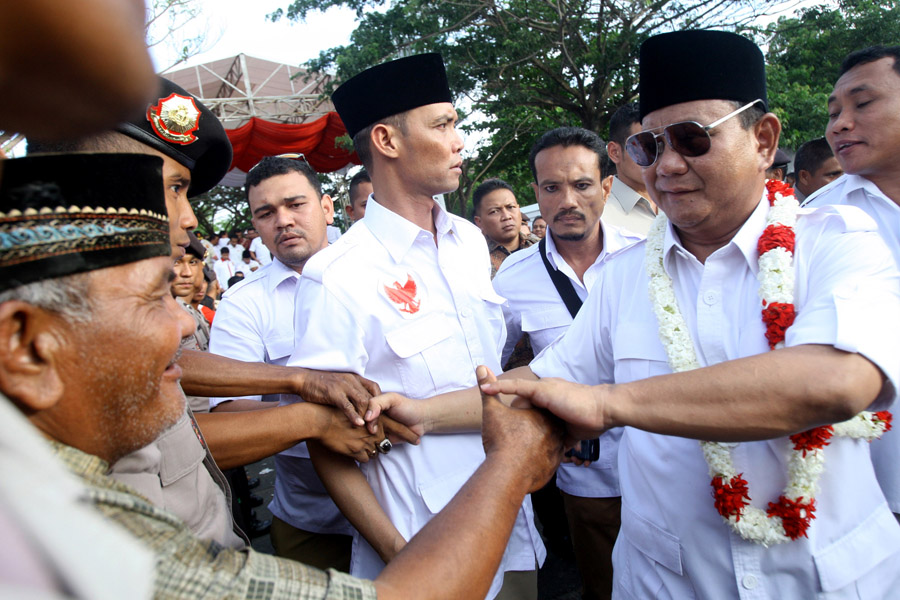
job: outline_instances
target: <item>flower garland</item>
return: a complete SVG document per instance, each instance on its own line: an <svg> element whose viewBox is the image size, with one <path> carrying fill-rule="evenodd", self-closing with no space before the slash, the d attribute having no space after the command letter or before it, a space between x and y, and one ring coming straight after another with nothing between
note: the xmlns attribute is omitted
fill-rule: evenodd
<svg viewBox="0 0 900 600"><path fill-rule="evenodd" d="M709 469L715 508L732 529L744 539L766 546L805 537L811 521L815 516L815 497L819 477L824 470L824 448L834 436L872 441L891 428L891 412L881 411L876 413L862 412L844 423L818 427L790 436L794 445L788 460L788 481L781 496L764 510L749 505L749 484L735 468L732 453L737 443L700 442ZM791 188L782 182L769 179L766 183L769 206L766 228L758 241L760 296L769 349L783 348L786 330L794 322L795 310L793 302L794 284L793 254L795 239L794 227L799 206ZM700 367L687 325L678 308L672 281L663 267L663 249L667 218L660 212L649 233L646 245L646 257L650 296L659 326L659 334L673 372L682 372Z"/></svg>

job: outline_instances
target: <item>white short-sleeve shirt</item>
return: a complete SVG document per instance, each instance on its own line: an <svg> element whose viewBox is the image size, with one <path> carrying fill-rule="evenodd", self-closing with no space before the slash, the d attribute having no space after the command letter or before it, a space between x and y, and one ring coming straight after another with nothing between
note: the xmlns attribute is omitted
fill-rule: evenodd
<svg viewBox="0 0 900 600"><path fill-rule="evenodd" d="M900 206L889 198L872 182L860 176L847 174L832 183L810 199L809 206L841 205L856 206L864 211L875 220L883 239L890 249L898 265L900 265ZM900 513L900 433L896 427L885 434L879 442L871 445L872 458L878 480L893 512ZM898 406L895 402L892 410L896 411Z"/></svg>
<svg viewBox="0 0 900 600"><path fill-rule="evenodd" d="M255 237L251 243L249 250L255 254L256 258L261 265L264 266L272 262L272 257L270 252L263 242L261 237Z"/></svg>
<svg viewBox="0 0 900 600"><path fill-rule="evenodd" d="M483 235L473 225L442 210L437 204L433 211L438 238L370 199L364 220L358 222L334 244L315 255L305 265L297 295L296 350L288 364L318 369L354 372L377 382L383 391L397 391L416 400L476 385L475 368L482 363L498 373L505 332L500 298L490 283L490 264ZM361 467L384 511L407 541L450 501L485 458L480 433L425 435L418 446L403 444ZM499 590L505 570L532 570L545 559L545 551L533 523L530 497L521 508L511 538L488 597L493 598ZM373 579L385 565L365 540L355 535L350 573Z"/></svg>
<svg viewBox="0 0 900 600"><path fill-rule="evenodd" d="M726 525L714 508L707 466L697 440L654 434L627 427L619 447L619 470L623 502L621 531L614 551L614 594L624 598L829 598L888 597L900 586L900 530L877 484L866 442L840 438L825 448L826 468L820 480L816 517L805 538L768 548L743 540ZM797 223L795 303L798 317L786 336L786 345L823 344L866 356L887 375L886 389L872 409L881 410L891 401L900 377L900 275L869 217L851 207L834 207L801 215ZM533 361L532 370L541 377L557 376L587 384L624 383L670 372L649 298L644 244L639 242L608 260L588 299L569 330ZM678 303L691 332L701 366L768 352L757 289L757 241L764 228L767 203L763 200L731 242L700 263L681 246L670 224L665 237L664 266L673 280ZM735 451L735 464L749 482L753 506L764 507L779 496L786 482L787 437L741 444Z"/></svg>
<svg viewBox="0 0 900 600"><path fill-rule="evenodd" d="M501 361L505 364L523 333L528 333L535 356L568 329L573 319L548 274L540 254L539 245L535 244L510 256L505 260L493 281L494 289L508 301L503 307L508 336ZM587 468L568 463L563 463L557 473L557 487L568 494L583 497L615 497L620 495L617 463L618 443L622 430L607 431L600 439L600 457ZM547 258L553 268L567 276L580 299L584 301L608 258L616 252L638 241L643 237L621 228L601 222L603 237L603 248L595 261L584 274L583 283L557 250L551 234L545 237Z"/></svg>
<svg viewBox="0 0 900 600"><path fill-rule="evenodd" d="M285 365L293 350L294 336L293 323L295 294L300 275L276 259L267 266L258 270L228 290L219 304L211 331L210 352L245 362L264 362L268 364ZM305 442L276 455L277 474L274 497L269 507L272 513L280 519L301 530L319 533L336 533L352 535L353 529L331 499L312 466ZM295 396L282 395L244 397L253 400L277 401L281 404L298 401ZM235 397L222 398L210 398L210 406L214 407Z"/></svg>

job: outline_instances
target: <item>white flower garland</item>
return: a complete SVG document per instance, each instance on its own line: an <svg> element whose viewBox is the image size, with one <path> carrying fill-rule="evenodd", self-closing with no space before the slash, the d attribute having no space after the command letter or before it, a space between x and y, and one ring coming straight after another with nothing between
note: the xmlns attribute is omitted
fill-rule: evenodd
<svg viewBox="0 0 900 600"><path fill-rule="evenodd" d="M765 510L744 503L722 518L744 539L766 546L788 542L803 534L813 514L818 480L824 469L824 450L820 447L791 451L788 461L788 480L783 496L803 525L792 524L793 537L786 530L781 517L768 515ZM650 297L659 326L659 334L666 351L670 368L677 373L700 367L688 327L679 309L672 281L663 267L663 248L668 219L661 211L649 231L646 244L646 258ZM774 247L759 258L759 293L763 307L773 302L793 304L794 270L792 253L782 247ZM732 453L737 443L700 442L715 487L727 486L728 493L739 498L744 495L739 490L746 490L746 483L735 469ZM863 412L847 421L833 426L833 436L872 440L878 438L888 427L884 420L870 412ZM779 225L794 228L799 204L793 196L774 192L774 200L767 214L767 225ZM784 346L781 340L775 348ZM739 492L730 491L733 485Z"/></svg>

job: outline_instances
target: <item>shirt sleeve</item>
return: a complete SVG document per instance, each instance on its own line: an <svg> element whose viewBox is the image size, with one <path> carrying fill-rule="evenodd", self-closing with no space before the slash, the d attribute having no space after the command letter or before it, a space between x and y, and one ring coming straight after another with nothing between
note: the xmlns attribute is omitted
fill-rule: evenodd
<svg viewBox="0 0 900 600"><path fill-rule="evenodd" d="M233 296L224 299L219 303L211 333L209 351L214 354L246 362L265 362L266 353L262 334L255 330L251 319L247 318L244 307ZM247 399L261 401L261 395L239 397L210 397L210 408L215 407L225 401L235 399Z"/></svg>
<svg viewBox="0 0 900 600"><path fill-rule="evenodd" d="M320 282L303 276L298 287L296 298L294 350L287 364L316 370L350 372L363 375L368 361L368 354L365 347L365 334L350 309L346 306ZM364 311L366 307L358 306L354 310Z"/></svg>
<svg viewBox="0 0 900 600"><path fill-rule="evenodd" d="M792 346L807 344L823 344L864 356L879 368L887 379L881 395L869 409L879 410L887 407L894 399L900 378L900 304L900 276L889 249L877 232L869 217L854 207L829 207L810 217L811 225L807 232L798 232L797 258L803 262L805 273L799 273L795 294L798 310L794 323L786 332L785 345Z"/></svg>
<svg viewBox="0 0 900 600"><path fill-rule="evenodd" d="M605 268L598 278L585 302L567 331L537 355L530 365L531 370L540 378L557 377L573 382L592 385L614 382L614 369L610 330L613 316L609 308L609 303L602 302L604 287L604 282L610 268Z"/></svg>

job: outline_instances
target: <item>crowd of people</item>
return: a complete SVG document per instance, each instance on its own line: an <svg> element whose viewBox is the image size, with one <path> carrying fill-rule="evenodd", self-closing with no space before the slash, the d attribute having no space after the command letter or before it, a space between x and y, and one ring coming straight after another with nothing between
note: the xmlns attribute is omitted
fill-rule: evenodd
<svg viewBox="0 0 900 600"><path fill-rule="evenodd" d="M559 127L536 137L528 158L540 217L524 222L513 187L490 177L474 190L472 222L444 211L434 198L459 186L463 145L442 59L437 53L407 56L363 71L337 88L332 98L364 167L351 180L346 212L354 224L339 240L333 232L335 205L302 155L267 156L248 172L244 189L253 229L198 237L189 198L213 188L231 165L232 147L220 123L202 102L163 77L130 119L77 132L41 122L24 158L0 162L0 462L0 531L7 542L0 572L1 594L89 598L537 598L537 572L550 549L573 552L586 598L889 598L900 583L900 437L889 429L900 376L900 166L900 47L872 47L847 56L829 100L826 136L803 144L792 158L798 198L786 182L790 157L778 147L782 124L768 108L763 53L746 38L719 31L682 31L648 38L640 51L640 98L611 115L609 141L581 127ZM244 465L275 455L276 472L271 528L275 557L251 550L248 537L270 526L253 520Z"/></svg>

